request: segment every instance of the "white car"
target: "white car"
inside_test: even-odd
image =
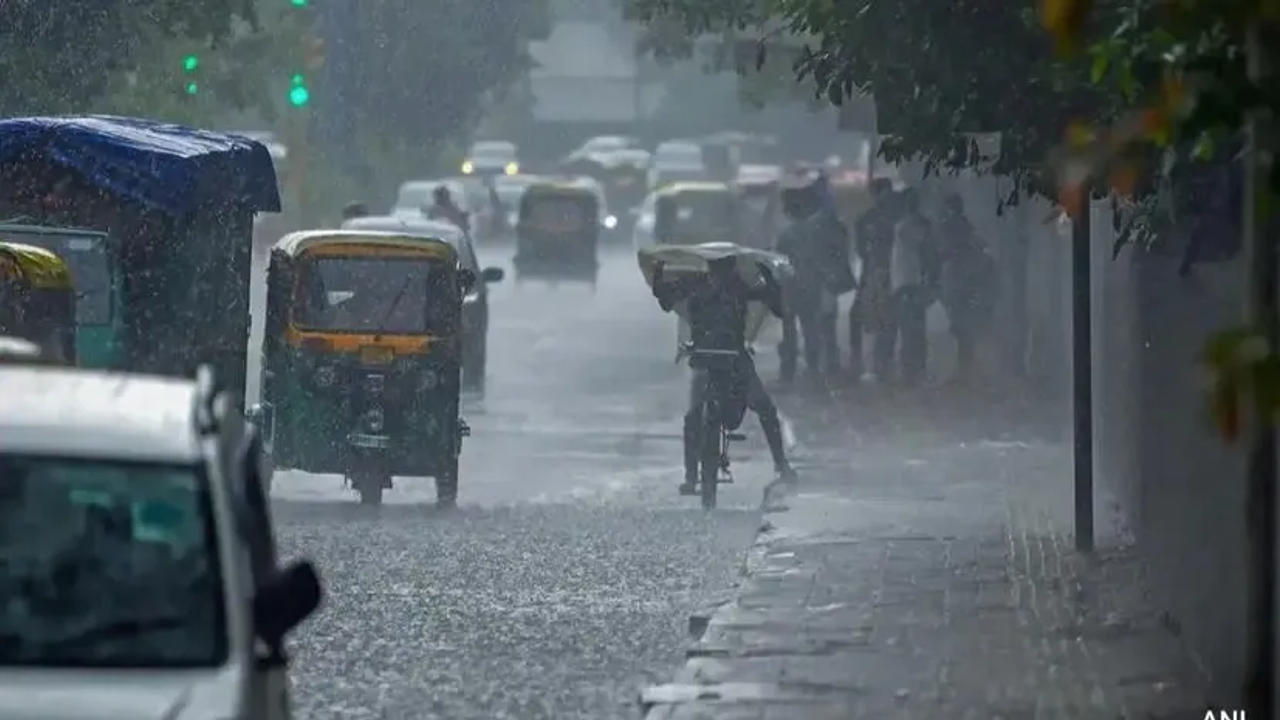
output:
[[[433,195],[437,187],[444,186],[460,209],[470,212],[469,202],[473,195],[464,183],[451,179],[436,179],[432,180],[417,180],[405,182],[400,186],[395,204],[390,214],[422,217],[423,209],[433,205]]]
[[[690,181],[699,181],[707,179],[708,171],[704,161],[701,146],[691,141],[668,141],[658,145],[651,157],[648,179],[649,190],[657,190],[662,186],[673,182]]]
[[[321,591],[314,568],[305,561],[280,569],[269,515],[258,434],[226,393],[215,393],[211,373],[200,372],[197,381],[53,367],[0,365],[0,584],[4,599],[0,621],[0,717],[26,720],[135,718],[214,719],[288,718],[290,714],[283,637],[318,607]]]
[[[639,144],[635,137],[620,135],[602,135],[591,137],[569,155],[565,157],[564,162],[571,162],[598,154],[626,150],[637,149]]]
[[[515,175],[519,173],[518,152],[515,144],[505,141],[482,141],[474,144],[461,166],[461,174],[466,175]]]

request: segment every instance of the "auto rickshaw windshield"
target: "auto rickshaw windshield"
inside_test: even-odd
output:
[[[526,220],[530,226],[549,231],[574,232],[582,230],[594,222],[591,212],[590,204],[575,196],[560,196],[545,194],[529,198],[525,204]]]
[[[112,279],[107,250],[101,238],[68,236],[46,233],[22,234],[18,239],[23,243],[42,248],[55,253],[66,262],[76,290],[75,312],[77,325],[102,325],[111,321],[111,287]]]
[[[458,302],[454,276],[440,260],[421,258],[388,257],[316,257],[301,264],[293,311],[294,325],[304,330],[334,332],[405,334],[453,334],[457,322]]]

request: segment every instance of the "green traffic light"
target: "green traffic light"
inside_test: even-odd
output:
[[[194,81],[186,84],[186,93],[190,95],[194,95],[198,94],[198,84]]]
[[[296,107],[301,107],[306,105],[309,101],[309,92],[305,86],[298,84],[293,87],[289,94],[289,100],[292,105]]]
[[[305,7],[309,4],[308,0],[291,0],[291,4],[295,7]]]
[[[199,65],[199,57],[193,54],[185,56],[183,60],[183,66],[185,71],[189,73],[195,71]]]
[[[294,74],[291,78],[292,86],[299,86],[304,85],[305,81],[304,76],[300,74]]]

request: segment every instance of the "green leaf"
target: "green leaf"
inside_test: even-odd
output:
[[[1093,54],[1093,60],[1090,72],[1090,81],[1094,84],[1098,84],[1104,77],[1109,67],[1110,61],[1110,53],[1106,47],[1100,45],[1095,47]]]

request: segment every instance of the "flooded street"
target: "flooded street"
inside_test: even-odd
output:
[[[640,687],[659,680],[684,656],[688,615],[729,590],[760,520],[758,506],[771,469],[753,419],[744,426],[753,440],[735,453],[736,484],[721,488],[720,510],[708,515],[674,490],[680,479],[680,426],[687,369],[672,363],[673,321],[657,309],[626,248],[604,248],[598,292],[585,285],[515,282],[509,267],[509,246],[481,245],[480,262],[506,266],[509,277],[492,287],[487,397],[467,399],[465,416],[474,430],[463,449],[458,512],[443,514],[434,509],[434,489],[429,479],[399,479],[380,510],[360,507],[338,477],[278,472],[272,496],[284,553],[310,556],[325,567],[329,602],[296,639],[296,698],[304,717],[635,718]]]

